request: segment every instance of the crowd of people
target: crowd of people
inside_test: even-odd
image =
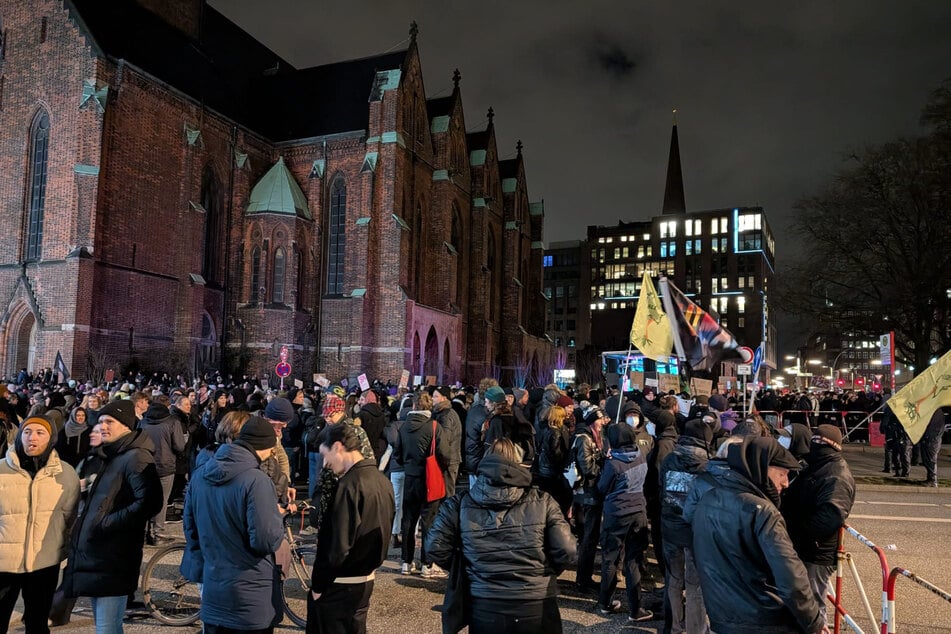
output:
[[[727,395],[690,396],[642,391],[502,387],[489,377],[473,388],[430,386],[408,390],[377,383],[368,390],[347,390],[338,385],[274,390],[255,382],[209,377],[189,385],[180,377],[138,375],[105,385],[20,376],[0,389],[5,460],[0,465],[0,623],[6,624],[21,592],[27,634],[67,622],[75,597],[91,597],[97,632],[121,632],[123,615],[135,593],[144,547],[170,541],[166,526],[181,517],[187,547],[181,573],[202,585],[201,619],[207,632],[270,632],[283,616],[277,591],[287,554],[282,517],[305,498],[313,508],[301,537],[317,544],[308,608],[308,632],[364,632],[376,571],[394,548],[398,553],[401,574],[448,580],[443,610],[444,630],[479,633],[561,631],[558,576],[574,567],[575,592],[596,595],[598,612],[606,616],[623,613],[631,624],[663,618],[663,632],[826,632],[825,598],[839,531],[854,501],[854,483],[842,455],[842,429],[828,424],[774,429],[755,414],[744,414]],[[664,590],[657,596],[641,588],[644,574],[662,577]],[[624,577],[625,596],[617,597],[618,575]],[[658,566],[647,563],[651,548]]]

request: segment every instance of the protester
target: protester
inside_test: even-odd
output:
[[[578,548],[578,557],[576,581],[578,590],[600,590],[600,585],[593,581],[594,560],[601,530],[601,522],[603,505],[602,499],[597,493],[597,484],[602,472],[605,459],[603,448],[602,427],[611,421],[600,407],[592,406],[585,415],[584,422],[576,431],[576,435],[572,448],[572,460],[576,466],[579,479],[577,485],[578,493],[577,497],[581,504],[582,511],[580,519],[583,523],[582,534]]]
[[[276,610],[273,595],[278,572],[273,555],[283,540],[283,525],[272,481],[260,468],[261,462],[275,451],[277,438],[272,426],[262,418],[254,416],[247,419],[233,442],[220,445],[212,459],[204,462],[194,473],[186,497],[183,523],[186,542],[186,553],[183,558],[182,573],[189,580],[202,583],[201,617],[205,634],[236,631],[270,633],[282,614]]]
[[[23,594],[23,618],[26,634],[45,634],[49,632],[47,622],[58,580],[60,564],[66,556],[69,533],[76,515],[79,493],[79,479],[71,466],[61,460],[54,448],[54,438],[51,423],[43,417],[30,417],[24,421],[14,441],[0,464],[0,631],[6,632],[18,597]]]
[[[351,425],[331,425],[322,432],[320,446],[324,467],[330,470],[339,478],[334,499],[322,524],[318,538],[307,611],[307,633],[312,634],[365,634],[368,607],[374,584],[374,571],[386,560],[390,530],[395,513],[394,495],[389,481],[378,470],[375,459],[362,455],[362,440]]]
[[[451,565],[456,544],[461,544],[461,560],[465,566],[464,576],[469,580],[471,600],[470,634],[534,634],[540,632],[555,634],[562,632],[562,623],[557,601],[557,575],[574,561],[576,552],[575,542],[556,502],[547,494],[531,487],[531,474],[520,462],[520,453],[511,440],[504,438],[494,441],[480,462],[475,486],[443,503],[431,529],[424,534],[424,543],[433,561],[446,569]]]
[[[685,506],[684,518],[693,525],[693,546],[704,600],[712,631],[718,634],[762,631],[819,633],[828,634],[817,602],[809,586],[806,569],[796,554],[779,510],[780,494],[788,485],[788,471],[800,468],[797,460],[773,439],[752,436],[729,446],[725,468],[709,469],[697,479]]]
[[[143,552],[146,524],[162,507],[162,488],[153,459],[154,446],[142,430],[133,431],[137,423],[131,401],[108,402],[100,411],[98,423],[102,428],[104,465],[102,471],[93,483],[83,512],[72,535],[72,543],[64,578],[64,590],[67,597],[91,596],[97,634],[122,632],[122,620],[128,597],[137,588]]]
[[[818,426],[812,439],[807,461],[808,465],[791,484],[784,495],[782,510],[794,548],[805,566],[810,584],[824,622],[828,624],[825,602],[830,590],[830,579],[836,568],[839,531],[848,517],[855,500],[855,482],[842,453],[842,433],[833,425],[823,424]]]

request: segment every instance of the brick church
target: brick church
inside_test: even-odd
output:
[[[403,369],[447,383],[494,375],[509,381],[548,382],[552,348],[544,332],[545,298],[541,293],[543,204],[529,201],[522,148],[498,149],[492,111],[477,131],[467,132],[458,71],[449,96],[427,100],[414,24],[405,51],[297,70],[201,0],[0,0],[0,213],[6,225],[0,236],[0,371],[52,366],[59,351],[73,376],[88,376],[130,367],[194,374],[212,369],[261,373],[274,369],[280,347],[287,346],[296,379],[321,371],[332,380],[365,372],[372,378],[397,380]]]

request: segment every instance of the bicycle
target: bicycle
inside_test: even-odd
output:
[[[143,573],[142,588],[145,603],[151,615],[157,620],[165,624],[175,626],[186,626],[195,623],[200,618],[201,591],[200,584],[185,579],[179,571],[185,548],[183,541],[160,548],[149,560]],[[290,545],[290,570],[282,570],[281,599],[285,614],[297,627],[306,627],[307,602],[313,565],[316,554],[316,546],[301,543],[294,535],[289,522],[292,515],[288,514],[284,516],[285,541]],[[305,502],[298,506],[302,518],[312,507]]]

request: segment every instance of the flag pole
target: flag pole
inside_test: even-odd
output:
[[[622,378],[619,388],[619,398],[615,423],[619,423],[620,415],[624,398],[624,381]],[[629,375],[630,370],[629,369],[630,363],[629,359],[633,349],[633,343],[629,341],[629,347],[624,360],[625,366],[624,376],[626,379]]]

